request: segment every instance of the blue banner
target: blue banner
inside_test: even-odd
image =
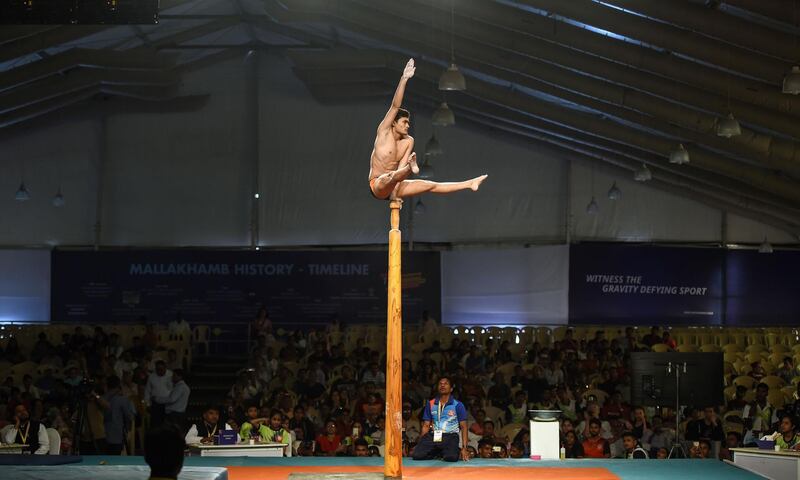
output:
[[[727,257],[727,324],[738,325],[797,325],[800,318],[800,251],[776,251],[770,254],[761,254],[755,251],[730,250]]]
[[[722,271],[725,251],[720,249],[686,248],[608,244],[576,244],[570,248],[569,301],[569,322],[575,324],[722,324]]]
[[[323,324],[338,316],[342,323],[378,323],[386,321],[386,299],[387,253],[376,251],[363,252],[285,251],[238,251],[144,250],[104,252],[54,251],[52,259],[52,321],[93,323],[132,322],[145,315],[150,321],[169,321],[179,312],[190,322],[207,323],[252,321],[262,303],[267,309],[274,324]],[[435,318],[440,318],[440,258],[438,252],[403,252],[403,315],[406,321],[417,321],[426,309]]]

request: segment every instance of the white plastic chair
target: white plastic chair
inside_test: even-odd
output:
[[[59,432],[53,428],[47,428],[46,430],[50,445],[49,450],[49,455],[60,455],[61,439]]]

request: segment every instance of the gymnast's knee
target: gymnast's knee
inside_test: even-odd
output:
[[[455,454],[451,454],[443,455],[443,461],[448,462],[457,462],[459,459],[459,455],[460,454],[456,453]]]

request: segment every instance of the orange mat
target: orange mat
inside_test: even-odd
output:
[[[621,480],[606,468],[522,467],[444,467],[403,467],[403,479],[456,480],[501,480],[533,478],[540,480]],[[316,466],[264,467],[228,466],[228,480],[286,480],[291,473],[352,473],[383,472],[382,466]]]

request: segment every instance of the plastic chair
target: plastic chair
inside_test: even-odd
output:
[[[683,353],[694,353],[698,351],[698,349],[695,345],[691,344],[683,344],[677,346],[677,351]]]
[[[522,424],[516,423],[511,423],[504,426],[499,432],[499,437],[501,438],[505,437],[512,441],[520,431],[528,426]]]
[[[61,446],[61,438],[59,433],[56,429],[52,428],[47,428],[46,430],[50,445],[49,448],[49,455],[59,455]]]
[[[743,375],[736,377],[733,381],[733,385],[738,386],[744,386],[749,389],[753,388],[756,382],[755,378],[748,376]]]
[[[774,391],[770,391],[768,395],[768,401],[771,405],[777,409],[781,409],[786,402],[786,398],[782,391],[778,390]]]
[[[652,345],[651,350],[654,352],[660,353],[664,353],[669,351],[669,349],[668,345],[662,343],[659,343]]]
[[[761,378],[761,382],[767,384],[771,391],[779,389],[785,387],[785,381],[781,378],[777,376],[772,375]]]
[[[699,351],[705,353],[709,353],[718,352],[720,351],[720,347],[718,345],[709,343],[710,344],[704,344],[700,346]]]

